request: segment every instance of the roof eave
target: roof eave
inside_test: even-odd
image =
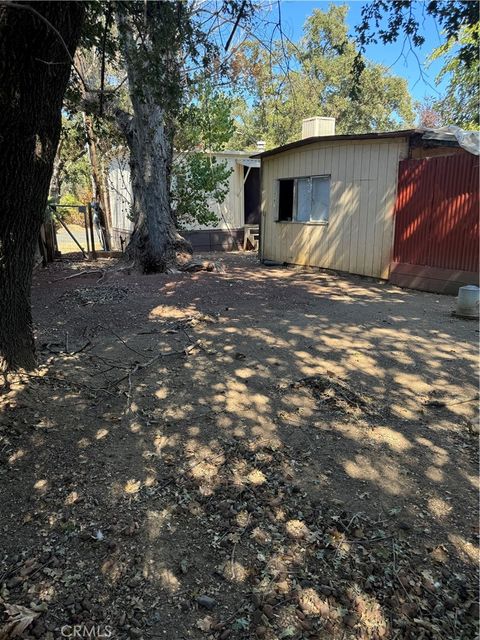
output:
[[[320,142],[332,142],[364,140],[372,140],[394,138],[409,138],[416,134],[421,134],[425,131],[422,129],[409,129],[396,131],[379,133],[353,134],[345,134],[337,135],[312,137],[292,142],[261,153],[251,155],[252,158],[263,158],[285,152],[297,148]]]

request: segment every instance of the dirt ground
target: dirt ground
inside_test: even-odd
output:
[[[452,317],[454,298],[404,290],[369,279],[301,269],[261,266],[253,254],[216,254],[217,272],[144,276],[113,269],[115,263],[58,262],[34,276],[33,302],[40,367],[32,376],[13,379],[0,404],[1,594],[5,625],[25,625],[20,637],[54,639],[68,637],[203,639],[476,638],[478,617],[477,586],[478,537],[477,488],[477,323]]]

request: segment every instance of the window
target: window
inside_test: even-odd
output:
[[[291,179],[280,179],[278,192],[279,194],[278,221],[291,221],[305,223],[312,222],[327,223],[329,218],[330,190],[330,176],[316,176],[310,177]]]

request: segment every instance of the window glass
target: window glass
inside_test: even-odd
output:
[[[330,176],[315,176],[317,177],[296,178],[282,179],[278,180],[278,221],[292,221],[304,223],[313,222],[327,223],[329,219],[330,195]]]
[[[329,216],[330,179],[326,177],[317,177],[312,179],[312,199],[310,220],[320,222],[328,222]]]
[[[299,221],[306,222],[310,220],[311,204],[311,180],[308,178],[302,178],[296,180],[297,192],[297,205],[296,220]]]

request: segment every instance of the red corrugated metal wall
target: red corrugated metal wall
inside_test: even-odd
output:
[[[408,159],[400,162],[399,170],[398,191],[395,214],[394,262],[473,272],[479,272],[479,208],[480,204],[479,191],[479,157],[466,153],[465,154],[439,157],[418,160]]]

